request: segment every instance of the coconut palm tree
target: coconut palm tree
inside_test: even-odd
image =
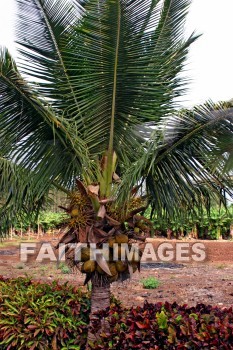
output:
[[[209,206],[210,200],[224,199],[224,193],[230,190],[230,177],[223,170],[226,157],[222,157],[220,162],[215,162],[216,154],[222,155],[218,138],[232,135],[233,130],[232,123],[233,110],[210,103],[192,110],[178,110],[179,97],[184,94],[187,81],[180,73],[184,67],[189,47],[197,38],[193,33],[187,40],[183,36],[185,19],[190,0],[16,0],[18,7],[16,34],[19,57],[16,64],[7,49],[2,49],[0,55],[0,167],[1,173],[0,188],[5,194],[2,206],[2,220],[7,225],[22,208],[32,211],[40,207],[50,188],[54,186],[67,193],[70,198],[70,206],[65,209],[70,216],[64,226],[63,243],[88,242],[87,250],[81,251],[82,270],[86,275],[86,282],[92,279],[92,312],[109,305],[109,290],[111,282],[128,278],[139,266],[139,259],[123,263],[107,262],[103,254],[97,255],[94,262],[90,260],[89,244],[94,243],[99,247],[104,243],[117,244],[119,257],[122,252],[119,243],[131,244],[136,241],[142,242],[150,231],[150,224],[141,214],[149,203],[158,214],[173,216],[183,210],[201,209]],[[71,246],[65,254],[75,267],[80,265],[74,259],[74,250]]]

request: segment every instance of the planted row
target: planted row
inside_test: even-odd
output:
[[[212,207],[209,212],[205,212],[201,215],[195,214],[197,215],[190,215],[185,211],[183,216],[180,216],[172,220],[166,217],[162,217],[155,214],[152,218],[153,224],[156,236],[160,234],[168,237],[169,239],[172,236],[177,238],[182,237],[189,237],[207,239],[218,239],[222,238],[227,239],[233,239],[233,204],[226,209],[217,207]],[[148,208],[146,215],[149,219],[150,215],[150,211]]]
[[[201,304],[190,308],[186,305],[180,306],[176,304],[162,303],[153,304],[145,303],[143,307],[132,308],[127,310],[117,306],[107,311],[103,311],[99,316],[94,326],[94,331],[98,330],[100,326],[101,317],[107,317],[109,324],[109,329],[101,334],[101,340],[98,345],[93,345],[94,350],[100,349],[105,350],[109,349],[120,350],[131,350],[135,349],[146,350],[172,349],[185,350],[190,349],[214,350],[233,349],[233,315],[232,308],[222,310],[218,308]]]
[[[122,307],[116,299],[112,298],[112,303],[110,309],[104,310],[97,314],[93,327],[93,333],[98,334],[101,327],[103,317],[107,319],[109,326],[100,335],[100,340],[91,346],[93,350],[125,350],[131,350],[135,349],[148,350],[166,349],[171,350],[200,350],[233,350],[233,308],[223,309],[202,304],[195,307],[181,306],[177,304],[161,303],[152,304],[146,303],[141,307],[127,309]],[[0,277],[0,349],[9,350],[84,350],[86,345],[90,306],[89,294],[82,292],[79,288],[65,284],[61,285],[55,282],[49,285],[31,281],[27,278],[7,279]]]

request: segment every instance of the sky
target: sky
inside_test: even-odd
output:
[[[233,98],[233,22],[232,18],[233,12],[233,0],[192,0],[188,17],[186,23],[186,34],[189,35],[194,31],[198,34],[203,34],[191,47],[186,67],[185,74],[190,80],[189,88],[186,94],[182,99],[182,106],[189,106],[202,103],[211,98],[215,102],[222,100],[228,100]],[[15,2],[15,0],[0,0],[0,45],[4,45],[8,47],[12,54],[16,54],[14,42]]]

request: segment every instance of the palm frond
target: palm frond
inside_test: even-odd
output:
[[[117,154],[119,161],[118,167],[123,175],[119,200],[124,202],[131,188],[140,181],[144,184],[141,191],[148,191],[153,205],[157,212],[165,212],[172,216],[178,209],[208,206],[210,199],[225,198],[221,191],[231,192],[231,182],[226,170],[229,153],[220,141],[227,136],[232,138],[232,109],[217,108],[211,104],[189,111],[175,112],[176,98],[182,95],[187,84],[180,74],[184,66],[190,44],[197,38],[192,34],[186,41],[183,37],[184,22],[190,1],[186,0],[37,0],[17,0],[18,8],[17,40],[20,52],[23,56],[18,69],[6,49],[0,52],[0,152],[2,171],[0,186],[6,195],[5,207],[9,207],[18,196],[18,203],[11,213],[25,205],[29,208],[41,202],[52,184],[69,190],[72,186],[76,176],[87,179],[91,183],[97,180],[99,159],[108,148],[108,159],[113,159],[113,149]],[[107,167],[107,186],[111,185],[112,167]],[[10,190],[13,185],[19,189],[18,193]],[[15,168],[10,168],[8,162],[14,162]],[[220,155],[220,161],[216,162],[216,154]],[[5,210],[5,219],[10,219]]]
[[[157,123],[161,117],[172,110],[174,97],[178,95],[183,88],[183,83],[177,78],[177,74],[182,70],[189,46],[195,39],[194,35],[184,41],[181,34],[189,1],[185,0],[181,1],[173,0],[163,1],[145,1],[107,0],[105,1],[88,1],[85,7],[86,11],[80,23],[75,30],[75,34],[67,48],[67,55],[64,55],[75,93],[80,108],[76,118],[78,130],[84,135],[87,143],[90,148],[95,144],[95,151],[103,152],[114,140],[113,147],[119,156],[123,153],[122,149],[127,147],[130,154],[137,156],[137,150],[145,135],[138,133],[137,126],[143,123]],[[74,114],[75,106],[71,106],[70,114]]]
[[[32,214],[43,204],[44,198],[48,195],[49,185],[47,182],[47,189],[43,188],[43,192],[42,196],[36,187],[37,179],[33,180],[33,174],[24,169],[20,166],[5,158],[0,157],[0,227],[5,234],[14,223],[20,213],[25,212]]]
[[[23,58],[19,67],[21,72],[31,79],[37,80],[36,87],[40,94],[48,99],[60,113],[60,115],[66,115],[66,110],[71,105],[75,106],[76,112],[80,109],[75,96],[68,72],[63,57],[63,49],[69,41],[69,32],[78,20],[84,11],[80,1],[75,1],[76,8],[68,1],[59,0],[55,1],[51,0],[17,0],[18,8],[17,29],[16,33],[19,46],[19,51]]]
[[[91,167],[86,145],[80,138],[72,127],[59,118],[51,107],[39,98],[37,93],[24,80],[20,75],[14,62],[7,50],[0,51],[0,93],[1,97],[0,104],[0,137],[1,143],[0,156],[13,160],[17,164],[30,172],[33,171],[38,177],[38,188],[42,191],[47,182],[55,181],[68,187],[80,173],[84,166],[91,172]]]
[[[158,125],[150,142],[148,142],[146,151],[142,151],[141,159],[133,165],[125,179],[125,183],[130,189],[132,182],[139,181],[143,176],[146,181],[146,185],[153,204],[157,212],[167,212],[171,216],[177,212],[185,209],[200,208],[209,206],[211,199],[215,201],[220,200],[225,201],[225,194],[233,196],[231,176],[224,171],[224,160],[214,168],[210,165],[216,150],[219,150],[218,138],[228,134],[233,136],[233,109],[221,109],[217,110],[213,108],[213,104],[209,103],[202,107],[198,107],[191,111],[184,110],[179,113],[164,117]]]

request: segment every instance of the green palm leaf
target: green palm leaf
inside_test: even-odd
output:
[[[200,209],[205,206],[209,206],[211,198],[216,201],[223,188],[227,189],[228,194],[232,196],[232,183],[230,175],[224,172],[224,161],[213,169],[211,162],[214,158],[214,155],[219,148],[218,139],[227,133],[232,135],[233,129],[233,109],[222,109],[216,110],[216,106],[210,103],[202,107],[198,107],[191,111],[185,110],[162,119],[148,144],[147,153],[142,150],[141,159],[129,169],[129,174],[126,176],[122,185],[122,192],[126,192],[139,177],[144,177],[150,194],[155,207],[158,212],[167,211],[171,217],[175,212],[186,208],[190,209],[195,207]],[[224,200],[225,193],[222,192],[222,200]]]
[[[1,143],[0,156],[11,159],[25,169],[37,175],[37,184],[36,188],[40,188],[40,192],[43,193],[43,189],[48,187],[47,183],[55,180],[61,184],[69,186],[73,183],[75,177],[85,165],[89,164],[89,160],[85,143],[80,139],[75,131],[61,119],[47,103],[43,100],[39,99],[37,92],[31,88],[20,75],[14,62],[7,51],[2,50],[0,54],[0,93],[1,97],[0,104],[0,135]],[[87,167],[91,171],[91,165]]]
[[[110,146],[120,155],[125,152],[120,149],[129,149],[129,154],[134,154],[142,141],[143,133],[139,133],[136,126],[148,122],[156,123],[165,114],[172,110],[172,99],[178,95],[183,85],[177,76],[183,65],[187,52],[188,46],[195,40],[193,36],[184,43],[179,32],[184,24],[184,18],[187,8],[188,1],[174,1],[164,2],[161,10],[161,2],[157,1],[148,2],[144,1],[88,1],[86,8],[86,13],[76,30],[67,52],[67,57],[70,75],[75,72],[71,80],[79,104],[82,117],[77,113],[77,127],[83,133],[90,149],[94,143],[101,153]]]
[[[7,159],[0,156],[0,225],[1,229],[2,227],[2,232],[6,232],[8,227],[12,226],[17,219],[18,215],[23,211],[29,214],[35,211],[40,208],[44,201],[45,193],[45,189],[43,186],[43,192],[42,197],[40,190],[35,187],[36,182],[33,178],[31,173]],[[47,191],[48,193],[49,187],[47,182]]]
[[[68,34],[72,29],[71,25],[74,25],[84,10],[79,3],[78,10],[66,1],[40,0],[18,0],[17,41],[19,45],[19,51],[23,58],[19,67],[21,71],[34,80],[37,79],[36,87],[40,94],[52,101],[53,108],[57,108],[61,115],[66,114],[66,110],[73,106],[78,110],[79,108],[65,63],[63,57],[63,49],[70,40]]]
[[[17,43],[21,57],[18,68],[6,49],[0,52],[0,156],[3,162],[13,162],[19,171],[3,167],[0,190],[9,193],[11,183],[18,186],[18,194],[14,191],[6,206],[18,201],[17,211],[23,205],[33,208],[35,203],[41,203],[50,186],[55,185],[69,191],[77,177],[93,182],[98,182],[98,163],[104,152],[109,151],[109,163],[115,150],[118,158],[118,169],[123,180],[118,201],[125,202],[130,190],[135,184],[142,183],[142,190],[147,191],[156,210],[165,211],[171,215],[182,208],[200,207],[220,195],[223,188],[230,189],[231,183],[226,171],[230,167],[225,164],[230,155],[218,140],[232,137],[232,109],[216,111],[216,107],[210,104],[191,111],[176,111],[176,102],[185,90],[186,80],[179,75],[184,66],[189,46],[197,38],[193,34],[185,41],[183,37],[184,23],[190,0],[166,0],[162,1],[128,0],[16,0],[18,5]],[[113,165],[109,165],[106,177],[106,188],[111,182]],[[216,154],[221,158],[217,163]]]

